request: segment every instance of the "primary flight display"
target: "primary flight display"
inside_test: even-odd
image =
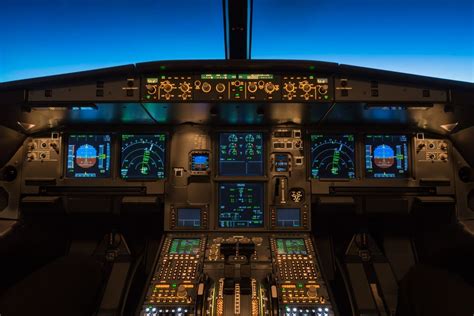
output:
[[[67,160],[66,177],[73,178],[105,178],[110,177],[111,168],[110,164],[111,160],[111,135],[83,134],[72,134],[74,135],[69,135],[67,145]]]
[[[366,135],[365,142],[365,162],[366,178],[404,178],[408,177],[409,169],[408,150],[409,138],[405,135]]]

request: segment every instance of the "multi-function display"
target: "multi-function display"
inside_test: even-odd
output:
[[[111,164],[111,135],[105,135],[77,134],[75,135],[69,135],[68,139],[67,150],[66,177],[75,178],[105,178],[110,177]]]
[[[276,210],[277,224],[278,227],[291,227],[295,228],[297,227],[301,227],[301,213],[299,208],[277,208]]]
[[[201,209],[199,208],[178,208],[177,213],[177,226],[180,227],[199,228],[201,225]]]
[[[280,238],[282,239],[276,239],[277,252],[278,254],[287,255],[307,255],[307,251],[304,239],[300,238],[296,239],[286,239]]]
[[[220,228],[254,228],[263,227],[264,221],[264,203],[263,205],[264,196],[263,183],[220,183],[218,195],[219,199],[219,216],[218,220]]]
[[[367,178],[406,178],[409,174],[409,165],[408,154],[409,140],[406,135],[366,135],[365,142],[365,169]]]
[[[176,238],[172,240],[169,250],[169,254],[187,255],[188,254],[195,255],[199,253],[200,247],[200,239],[198,238],[190,239],[180,238]]]
[[[219,136],[219,175],[224,176],[261,176],[264,174],[263,151],[263,137],[262,133],[250,133],[234,132],[232,133],[221,133]]]

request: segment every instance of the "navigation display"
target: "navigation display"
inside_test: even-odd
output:
[[[365,162],[366,178],[405,178],[409,176],[409,167],[408,152],[409,140],[406,135],[366,135],[365,142]]]
[[[313,134],[310,136],[311,140],[311,177],[318,179],[324,178],[331,179],[350,179],[355,178],[355,157],[354,152],[355,146],[354,135],[345,135]]]
[[[264,174],[263,151],[263,133],[240,133],[221,133],[219,137],[219,175],[224,176],[261,176]]]
[[[224,228],[254,228],[263,227],[264,219],[264,204],[263,183],[220,183],[218,195],[219,199],[219,227]]]
[[[190,239],[181,238],[177,238],[172,240],[169,250],[169,254],[173,254],[184,255],[188,254],[195,255],[199,253],[200,247],[200,238]]]
[[[97,135],[77,134],[75,135],[69,135],[68,139],[67,154],[67,162],[66,177],[73,178],[108,178],[111,174],[111,169],[110,165],[111,159],[111,135]]]
[[[199,208],[178,208],[177,213],[177,225],[178,227],[182,227],[199,228],[201,225],[201,209]]]
[[[298,208],[278,208],[276,209],[277,225],[279,227],[301,227],[301,220],[300,209]]]
[[[121,138],[122,139],[121,148],[121,177],[124,179],[161,179],[165,178],[165,170],[166,166],[165,162],[166,158],[166,135],[164,134],[145,135],[129,134],[123,134]]]
[[[307,255],[307,252],[305,243],[304,239],[300,238],[296,239],[276,239],[277,253],[283,255]]]

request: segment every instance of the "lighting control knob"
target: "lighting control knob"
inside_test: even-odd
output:
[[[319,86],[318,88],[318,92],[320,95],[324,95],[327,94],[328,90],[327,92],[327,87],[323,86]]]
[[[180,90],[184,93],[189,92],[191,89],[191,87],[189,83],[185,82],[184,83],[180,83]]]
[[[187,292],[186,287],[182,284],[178,286],[177,291],[176,293],[177,297],[184,298],[187,296]]]
[[[311,298],[316,298],[318,293],[317,292],[316,286],[311,286],[307,291],[307,296]]]
[[[418,151],[424,150],[423,149],[427,146],[426,145],[425,143],[419,143],[417,147]]]
[[[448,146],[449,145],[445,142],[442,142],[440,145],[440,149],[445,151],[446,149],[447,151]]]
[[[172,85],[169,83],[164,83],[163,85],[163,89],[166,93],[170,93],[173,89]]]
[[[216,90],[218,93],[222,93],[224,92],[226,87],[225,86],[223,83],[218,83],[216,86]]]
[[[270,94],[274,92],[276,88],[275,89],[275,85],[271,82],[267,82],[265,85],[265,89],[266,93]]]
[[[148,84],[145,86],[147,90],[147,94],[152,95],[156,94],[157,92],[157,86],[155,85]]]
[[[296,87],[295,86],[292,82],[287,82],[289,83],[285,83],[284,88],[284,90],[290,93],[294,91],[295,91]]]
[[[302,90],[306,93],[310,92],[312,88],[312,86],[308,83],[304,83],[302,86]]]
[[[255,93],[257,91],[258,87],[256,83],[254,82],[250,82],[248,85],[248,91],[252,93]]]
[[[439,160],[446,161],[448,158],[447,154],[443,154],[445,153],[441,154],[440,154],[439,158],[441,159]]]
[[[208,82],[204,82],[203,81],[202,86],[201,88],[204,93],[209,93],[211,91],[212,87]]]

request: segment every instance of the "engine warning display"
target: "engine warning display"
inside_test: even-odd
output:
[[[66,177],[73,178],[108,178],[111,174],[110,172],[111,168],[110,164],[111,160],[111,135],[75,134],[73,135],[69,135],[67,149]]]
[[[221,133],[219,139],[219,175],[224,176],[262,176],[264,172],[263,153],[263,133],[248,133],[236,132],[234,133]]]

